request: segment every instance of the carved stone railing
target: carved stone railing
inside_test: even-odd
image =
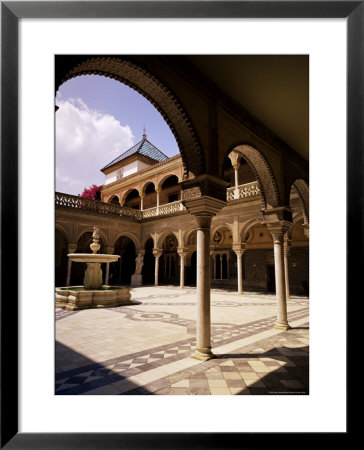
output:
[[[247,199],[253,197],[259,196],[260,194],[260,189],[259,189],[257,181],[249,183],[248,183],[235,187],[231,187],[227,189],[227,201],[235,200],[240,199]]]
[[[163,215],[175,213],[179,212],[186,209],[182,203],[181,201],[176,201],[174,202],[173,202],[159,206],[158,216],[159,215]],[[147,211],[142,211],[145,212]]]
[[[129,217],[136,220],[139,220],[153,217],[181,212],[181,211],[186,210],[181,201],[172,202],[161,206],[147,209],[142,211],[118,205],[107,203],[72,195],[56,192],[55,197],[55,204],[58,206],[71,208],[88,211],[101,214],[117,216]]]
[[[55,200],[56,206],[60,206],[84,210],[101,214],[117,216],[121,216],[133,218],[138,220],[142,218],[142,213],[141,211],[109,203],[106,203],[94,200],[72,195],[56,192],[55,196]]]

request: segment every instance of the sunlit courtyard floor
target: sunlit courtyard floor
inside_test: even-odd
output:
[[[56,371],[55,394],[60,395],[151,395],[202,395],[261,394],[265,395],[294,394],[308,394],[309,304],[308,298],[295,296],[288,300],[288,319],[292,329],[287,331],[273,330],[276,313],[275,296],[251,293],[238,294],[217,289],[211,290],[212,350],[217,357],[204,363],[190,357],[195,347],[196,319],[196,288],[179,289],[173,286],[161,287],[142,287],[132,289],[132,298],[137,304],[112,308],[66,312],[56,308]]]

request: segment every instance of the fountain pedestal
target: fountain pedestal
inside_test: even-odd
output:
[[[102,279],[102,272],[101,268],[100,263],[87,263],[87,268],[85,272],[84,283],[84,287],[87,289],[95,289],[97,290],[101,288],[103,280]]]

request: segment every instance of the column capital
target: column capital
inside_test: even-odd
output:
[[[163,251],[163,249],[154,248],[152,251],[153,255],[157,258],[158,258],[162,255]]]
[[[145,193],[143,192],[139,192],[139,197],[143,199],[145,197]]]
[[[291,224],[291,222],[285,221],[278,221],[276,222],[266,223],[266,225],[269,231],[274,238],[277,237],[281,237],[282,241],[283,241],[284,236]]]
[[[159,193],[161,190],[162,189],[158,186],[155,186],[155,192]]]
[[[231,161],[232,166],[235,168],[239,168],[240,164],[240,153],[235,151],[231,151],[228,156]]]
[[[145,250],[143,249],[137,249],[136,251],[137,255],[140,254],[143,256],[144,256],[145,252]]]
[[[103,248],[105,249],[104,250],[106,254],[113,254],[114,250],[114,246],[107,246]]]
[[[69,253],[73,253],[75,252],[77,248],[77,244],[71,243],[69,243],[68,246],[68,251]]]
[[[232,245],[232,249],[236,254],[240,256],[241,255],[245,252],[246,248],[246,244],[244,243],[233,243]]]
[[[182,247],[178,247],[177,249],[177,253],[182,257],[183,257],[187,256],[188,253],[188,249]]]
[[[198,217],[208,217],[212,218],[214,216],[225,206],[226,206],[226,202],[216,199],[212,197],[204,196],[194,198],[186,199],[182,202],[191,215]]]
[[[286,221],[284,222],[292,223],[292,210],[287,207],[283,206],[281,207],[272,208],[268,209],[264,209],[262,212],[263,218],[262,223],[264,224],[280,222]]]

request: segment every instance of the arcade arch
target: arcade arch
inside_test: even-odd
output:
[[[58,64],[56,74],[56,89],[67,80],[82,75],[100,75],[120,81],[138,92],[151,102],[160,113],[167,123],[176,139],[182,158],[185,170],[185,178],[189,170],[196,175],[205,173],[205,163],[200,141],[188,114],[174,93],[151,73],[129,58],[112,56],[98,57],[77,56],[73,57],[57,57]]]
[[[268,162],[264,156],[260,151],[249,145],[245,144],[240,144],[234,146],[227,154],[231,160],[235,172],[238,172],[241,162],[242,157],[250,167],[251,170],[246,170],[248,176],[252,178],[252,173],[254,174],[260,190],[262,202],[262,209],[272,209],[281,206],[277,182],[274,176],[271,168]]]
[[[135,271],[136,246],[133,240],[129,236],[121,235],[116,241],[114,246],[114,250],[113,254],[121,256],[117,261],[110,264],[109,280],[109,284],[114,285],[130,285],[132,275]]]

